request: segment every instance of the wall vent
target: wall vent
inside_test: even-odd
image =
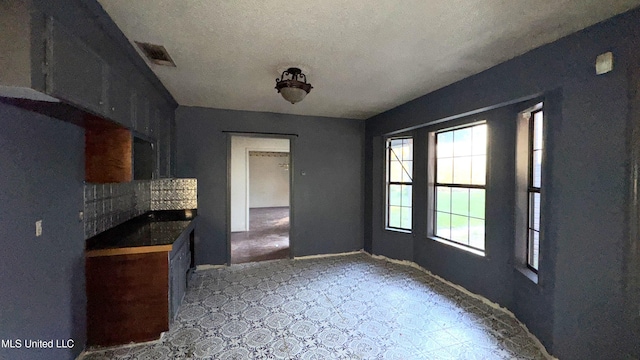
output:
[[[159,65],[170,66],[176,67],[174,62],[168,53],[165,47],[161,45],[157,45],[148,43],[139,42],[135,41],[135,42],[145,55],[151,62]]]

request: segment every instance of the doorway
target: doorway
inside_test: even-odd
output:
[[[291,221],[291,139],[284,137],[269,137],[257,135],[231,135],[229,150],[230,211],[229,254],[230,263],[234,264],[287,258],[291,257],[291,243],[290,239]]]

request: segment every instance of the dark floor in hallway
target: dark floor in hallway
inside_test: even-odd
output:
[[[233,232],[231,235],[231,263],[237,264],[241,263],[288,258],[289,256],[289,207],[271,207],[269,208],[256,208],[250,209],[250,231],[246,232]]]

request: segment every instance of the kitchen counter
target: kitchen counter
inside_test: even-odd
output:
[[[144,214],[86,240],[86,250],[85,255],[88,257],[146,253],[168,251],[172,251],[174,242],[186,231],[190,231],[194,226],[193,221],[196,216],[196,210],[171,211],[155,211]]]
[[[87,346],[109,346],[156,340],[160,338],[162,333],[168,331],[186,292],[189,271],[194,265],[193,253],[195,237],[195,210],[183,210],[179,211],[157,211],[147,213],[88,239],[86,243],[86,258],[85,267],[87,302]]]

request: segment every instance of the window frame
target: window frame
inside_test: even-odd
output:
[[[430,131],[429,142],[430,142],[429,149],[433,155],[429,156],[429,167],[430,171],[429,182],[429,192],[431,199],[428,210],[429,235],[434,240],[481,256],[485,256],[486,250],[486,203],[489,151],[489,129],[487,120],[475,120],[466,122],[456,126],[446,127],[436,130]],[[438,183],[438,155],[437,151],[438,145],[438,134],[483,125],[487,126],[485,142],[485,172],[484,185],[454,183],[452,178],[452,183]],[[456,188],[469,190],[476,189],[484,190],[485,199],[484,214],[484,228],[483,241],[485,245],[484,249],[479,248],[450,239],[436,235],[437,225],[437,187],[446,187],[452,189]],[[476,217],[466,216],[469,219]]]
[[[542,186],[545,148],[544,143],[545,138],[544,136],[545,130],[544,107],[542,102],[528,112],[528,145],[527,149],[528,165],[527,188],[527,211],[525,259],[525,264],[527,268],[537,274],[540,266],[540,248],[542,216],[541,201],[542,198],[541,193]],[[535,116],[538,112],[542,114],[541,149],[541,156],[540,179],[540,187],[534,186],[534,154],[537,149],[535,149]],[[537,250],[538,254],[537,264],[537,268],[532,265],[534,251],[531,237],[533,232],[538,232],[538,246]],[[532,197],[536,194],[539,196],[538,214],[539,222],[537,231],[533,226],[535,215],[535,206],[532,201]]]
[[[415,159],[414,145],[414,137],[411,135],[403,135],[401,136],[397,136],[389,137],[384,140],[385,164],[385,171],[384,190],[385,188],[384,205],[385,210],[384,227],[385,230],[408,233],[412,233],[414,224],[413,219],[413,183]],[[409,228],[398,227],[389,225],[390,221],[390,195],[391,191],[390,190],[391,185],[410,186],[411,188],[411,204],[409,207],[411,211],[411,227]],[[413,165],[411,169],[411,173],[409,173],[403,165],[402,160],[398,159],[397,154],[394,154],[396,158],[410,178],[412,182],[396,181],[391,182],[391,169],[392,153],[391,142],[395,140],[405,140],[407,139],[411,140],[412,153],[412,157],[411,161]],[[402,207],[408,207],[400,205]]]
[[[547,152],[550,108],[554,108],[558,104],[547,97],[541,97],[522,103],[517,110],[515,133],[515,149],[514,156],[515,162],[514,173],[515,177],[514,218],[515,222],[514,233],[514,268],[524,276],[537,285],[542,285],[543,280],[540,274],[544,274],[544,250],[545,222],[544,217],[545,207],[545,187],[548,167],[547,160]],[[533,137],[532,126],[534,112],[541,110],[543,115],[542,142],[542,150],[540,173],[540,202],[539,206],[540,216],[539,231],[538,270],[529,265],[529,227],[532,220],[530,208],[531,196],[529,191],[533,176],[532,165],[533,155],[531,149]]]

